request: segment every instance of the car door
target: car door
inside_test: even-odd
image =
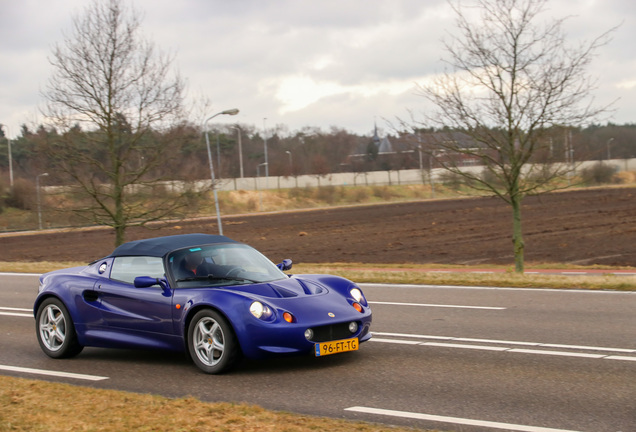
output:
[[[134,288],[134,277],[141,276],[163,277],[164,273],[162,260],[158,257],[115,257],[109,279],[104,279],[96,288],[101,304],[101,309],[105,325],[110,331],[125,333],[143,339],[154,339],[173,333],[172,318],[172,297],[171,292],[166,292],[159,285],[146,288]]]

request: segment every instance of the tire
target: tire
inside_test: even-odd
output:
[[[76,356],[82,351],[83,346],[79,344],[73,322],[67,309],[61,301],[56,298],[48,298],[42,302],[38,309],[36,316],[36,333],[39,344],[44,353],[53,358],[67,358]]]
[[[197,367],[209,374],[219,374],[232,368],[240,358],[241,352],[237,339],[232,328],[225,318],[217,312],[210,309],[203,309],[195,314],[188,328],[188,349],[190,356]]]

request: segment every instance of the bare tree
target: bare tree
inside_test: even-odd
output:
[[[55,46],[50,61],[54,70],[43,93],[46,103],[43,113],[58,131],[61,139],[49,148],[52,163],[73,181],[86,199],[84,208],[75,210],[95,223],[112,226],[116,233],[116,246],[124,241],[126,227],[159,219],[182,205],[181,201],[165,194],[155,194],[151,200],[139,200],[137,194],[162,179],[161,164],[166,158],[166,151],[175,149],[153,136],[153,131],[162,131],[161,136],[169,136],[181,120],[184,85],[180,77],[171,71],[172,58],[157,52],[154,45],[141,37],[139,13],[126,8],[120,0],[96,0],[86,7],[82,14],[73,18],[72,34],[65,36],[63,43]]]
[[[613,29],[590,41],[574,46],[568,45],[562,28],[565,18],[542,21],[540,17],[548,0],[475,0],[475,8],[449,1],[456,15],[458,35],[445,41],[444,46],[449,58],[444,60],[451,68],[429,84],[420,86],[421,94],[433,102],[437,109],[430,117],[429,122],[453,133],[437,135],[433,147],[437,161],[445,168],[468,179],[471,186],[499,197],[511,206],[513,219],[513,239],[516,272],[524,272],[524,245],[521,222],[521,205],[523,197],[563,187],[564,183],[559,181],[571,170],[571,164],[551,162],[562,161],[551,150],[551,140],[547,133],[556,126],[581,126],[607,111],[607,106],[596,107],[591,96],[596,84],[587,74],[587,69],[596,51],[608,41]],[[477,159],[484,167],[484,175],[460,169],[462,160],[467,158]]]

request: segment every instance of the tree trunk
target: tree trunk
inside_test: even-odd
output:
[[[117,178],[114,192],[113,197],[114,199],[115,211],[113,219],[115,232],[116,236],[115,241],[115,245],[116,247],[124,243],[125,239],[125,232],[127,224],[126,219],[124,212],[124,188],[120,184],[120,180],[121,179]]]
[[[513,195],[511,198],[511,204],[513,212],[513,244],[515,264],[515,271],[518,273],[524,273],[524,248],[525,246],[522,233],[521,212],[521,197],[517,195]]]
[[[119,225],[115,226],[115,232],[116,236],[115,241],[115,247],[116,247],[124,243],[125,239],[125,232],[126,226],[124,225]]]

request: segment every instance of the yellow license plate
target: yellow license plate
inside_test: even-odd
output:
[[[317,343],[315,345],[315,356],[322,356],[335,354],[345,352],[358,350],[359,343],[357,338],[352,338],[354,339],[349,339],[333,341]]]

